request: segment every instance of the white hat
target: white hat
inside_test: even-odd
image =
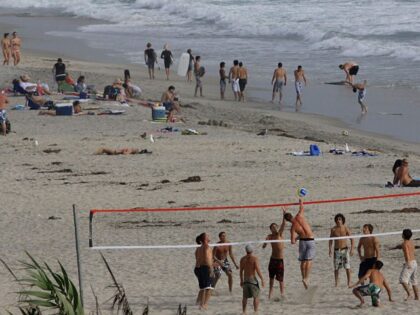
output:
[[[249,244],[247,245],[246,245],[245,249],[247,253],[252,253],[253,251],[253,247]]]

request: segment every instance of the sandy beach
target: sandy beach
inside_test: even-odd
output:
[[[231,91],[227,90],[227,101],[219,101],[217,78],[205,77],[204,98],[193,98],[194,86],[174,74],[169,82],[165,80],[163,71],[157,71],[156,80],[148,80],[145,67],[83,61],[64,55],[64,62],[74,78],[82,74],[101,91],[104,87],[123,75],[124,69],[130,69],[133,81],[142,87],[144,99],[158,100],[169,84],[175,85],[182,103],[182,114],[187,123],[153,123],[150,109],[133,103],[128,107],[92,100],[82,106],[86,108],[127,110],[124,115],[110,116],[51,117],[38,115],[37,111],[22,111],[8,110],[13,132],[5,137],[0,137],[0,162],[2,259],[16,268],[19,260],[25,259],[25,251],[53,265],[59,259],[77,283],[77,275],[72,206],[76,205],[80,218],[81,243],[86,311],[95,311],[95,302],[91,287],[97,295],[103,314],[110,314],[111,280],[98,252],[88,248],[88,217],[90,209],[113,209],[216,206],[266,204],[297,201],[296,189],[303,186],[309,190],[308,200],[316,200],[410,192],[417,192],[415,188],[384,188],[385,182],[392,180],[391,168],[396,158],[409,158],[411,174],[420,178],[420,149],[418,145],[351,128],[338,120],[308,113],[280,112],[266,104],[252,101],[242,104],[233,101]],[[272,222],[281,222],[281,209],[262,208],[249,210],[207,211],[149,214],[97,214],[94,223],[96,245],[130,245],[193,244],[196,236],[205,230],[215,242],[220,231],[226,231],[230,241],[264,240]],[[391,285],[395,302],[390,303],[382,293],[383,308],[376,310],[369,306],[357,309],[357,300],[346,286],[343,271],[339,288],[334,288],[332,257],[328,257],[328,242],[318,242],[310,289],[305,291],[301,283],[296,246],[286,245],[285,256],[286,301],[268,301],[268,287],[262,290],[260,314],[289,314],[296,312],[303,314],[394,314],[398,312],[417,314],[420,305],[418,301],[403,302],[404,292],[398,280],[404,258],[401,250],[391,249],[402,242],[400,236],[380,237],[383,272]],[[194,252],[191,248],[172,250],[127,250],[103,251],[117,278],[124,286],[134,314],[140,314],[147,302],[150,306],[150,314],[175,314],[180,303],[188,306],[188,314],[202,314],[195,305],[197,281],[193,274]],[[376,232],[400,231],[404,228],[419,228],[420,213],[402,213],[390,211],[419,206],[418,197],[340,204],[307,206],[307,216],[313,227],[316,237],[328,237],[335,213],[343,212],[353,233],[359,234],[364,223],[372,223]],[[0,67],[0,85],[4,86],[24,73],[53,87],[51,69],[57,57],[53,54],[24,51],[22,64],[17,67]],[[233,294],[229,295],[226,277],[222,277],[206,314],[241,314],[241,293],[238,274],[235,270]],[[0,287],[0,312],[15,311],[17,285],[5,269],[0,267],[2,283]],[[148,149],[152,154],[122,156],[94,155],[99,147]],[[368,150],[376,156],[357,157],[350,154],[336,155],[328,153],[331,148],[344,149],[346,142],[352,151]],[[317,144],[324,153],[318,157],[298,157],[287,153],[308,150],[310,144]],[[256,247],[255,253],[259,258],[267,282],[270,250]],[[17,104],[24,104],[24,97],[10,97],[10,108]],[[359,263],[356,255],[352,258],[353,278],[356,278]],[[245,254],[243,246],[233,247],[237,260]],[[182,135],[181,131],[190,128],[196,130],[202,135]],[[191,183],[181,181],[192,176],[200,176],[200,181]],[[167,125],[177,128],[179,132],[162,132]],[[369,209],[386,211],[383,213],[359,213]],[[319,86],[313,93],[331,93]],[[266,136],[255,135],[263,129],[269,130]],[[284,236],[289,239],[289,225]],[[419,245],[419,235],[413,235]]]

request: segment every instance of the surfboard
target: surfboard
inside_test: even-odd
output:
[[[182,53],[179,60],[178,64],[178,68],[177,73],[179,76],[185,77],[187,73],[190,57],[191,56],[187,53]]]

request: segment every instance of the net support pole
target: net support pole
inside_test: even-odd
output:
[[[89,216],[89,246],[90,248],[93,247],[93,220],[94,212],[90,211]]]
[[[83,296],[83,286],[82,271],[80,257],[79,233],[78,224],[78,218],[76,214],[76,207],[74,203],[73,206],[73,217],[74,221],[75,237],[76,252],[77,262],[78,275],[79,289],[81,305],[83,306],[84,305]]]

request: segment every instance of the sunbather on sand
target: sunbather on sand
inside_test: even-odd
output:
[[[144,154],[153,153],[146,149],[140,150],[136,148],[130,148],[114,149],[103,147],[97,150],[95,154],[98,155],[104,155],[102,154],[111,155],[121,155],[140,154]]]

